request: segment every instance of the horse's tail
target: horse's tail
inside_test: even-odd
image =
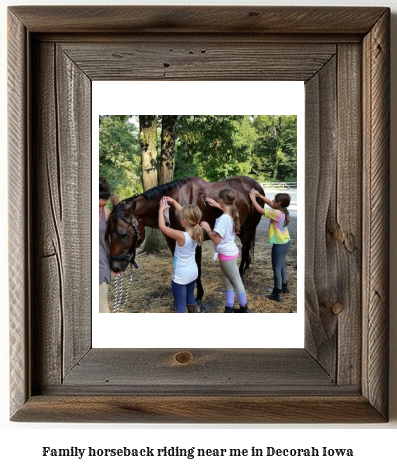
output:
[[[256,236],[256,228],[255,226],[255,231],[253,239],[251,244],[250,251],[252,254],[252,258],[254,259],[255,242]]]

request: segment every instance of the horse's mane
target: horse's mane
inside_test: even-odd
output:
[[[168,192],[181,187],[185,185],[192,177],[188,177],[177,180],[154,187],[144,192],[141,196],[145,196],[149,200],[154,198],[155,197],[160,194],[162,195],[167,193]]]
[[[176,180],[157,186],[138,194],[136,194],[120,202],[120,204],[124,204],[128,203],[132,201],[136,198],[140,196],[146,197],[149,200],[154,199],[158,194],[164,195],[168,192],[181,187],[188,183],[192,177],[192,176],[187,177]]]

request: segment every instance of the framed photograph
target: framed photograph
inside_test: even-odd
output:
[[[218,260],[214,262],[214,244],[208,240],[201,246],[201,281],[205,296],[199,295],[198,281],[195,292],[198,296],[199,314],[185,316],[180,329],[169,329],[168,325],[178,325],[181,315],[174,311],[171,278],[173,263],[171,252],[166,247],[158,253],[142,251],[143,243],[135,250],[135,261],[140,269],[129,266],[120,280],[112,276],[108,297],[109,312],[100,312],[97,280],[99,276],[98,239],[96,232],[92,233],[92,274],[93,284],[92,346],[122,348],[168,348],[179,344],[182,330],[190,348],[280,348],[303,347],[304,325],[304,81],[180,81],[92,81],[92,206],[97,207],[97,183],[99,176],[108,178],[112,192],[126,199],[141,192],[134,189],[134,181],[125,182],[123,162],[141,187],[141,156],[138,141],[140,132],[138,114],[148,114],[156,118],[160,136],[163,115],[171,115],[177,119],[174,180],[199,174],[205,181],[215,182],[230,176],[242,175],[253,167],[259,176],[250,175],[264,190],[271,201],[277,193],[287,192],[290,196],[288,233],[291,238],[286,264],[290,293],[284,293],[279,303],[265,297],[272,293],[274,278],[271,261],[272,244],[268,243],[269,218],[258,216],[255,232],[248,228],[252,243],[250,267],[244,271],[243,279],[250,314],[248,323],[240,313],[225,313],[224,287]],[[263,177],[264,168],[269,168],[268,174],[275,174],[274,134],[283,147],[283,160],[278,173],[291,177],[278,185]],[[127,130],[134,147],[117,147],[114,137],[119,129]],[[197,191],[195,195],[206,222],[213,209],[203,203],[205,193]],[[272,138],[271,157],[263,151],[264,136]],[[152,205],[153,222],[157,224],[158,204]],[[240,237],[235,237],[240,253],[244,250]],[[249,200],[248,189],[239,197]],[[218,148],[212,149],[214,138],[219,140]],[[261,168],[254,157],[261,154]],[[97,214],[94,210],[92,225],[96,224]],[[216,198],[219,186],[215,193],[207,196]],[[297,203],[299,199],[299,215],[297,219]],[[244,261],[240,256],[238,266]],[[158,144],[158,160],[161,151]]]
[[[10,258],[11,420],[26,422],[263,423],[375,423],[388,421],[389,115],[389,45],[390,9],[382,7],[250,7],[99,6],[19,7],[8,8],[8,74]],[[189,334],[183,331],[183,321],[170,327],[181,332],[178,344],[168,348],[92,348],[92,284],[91,271],[92,209],[91,86],[94,81],[303,81],[305,90],[305,253],[304,298],[305,335],[304,348],[203,348],[189,345]],[[247,316],[244,320],[254,330],[258,327]],[[209,332],[212,323],[203,320]]]

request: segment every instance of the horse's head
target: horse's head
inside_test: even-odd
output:
[[[145,235],[144,225],[139,217],[135,216],[134,211],[136,207],[136,203],[133,199],[123,201],[119,203],[117,199],[113,199],[113,210],[109,219],[107,229],[107,235],[110,240],[110,266],[113,272],[118,273],[123,271],[127,268],[128,264],[134,262],[136,248],[144,241]]]

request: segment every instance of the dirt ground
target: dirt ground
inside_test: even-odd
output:
[[[286,263],[290,293],[282,295],[282,302],[270,301],[265,295],[271,293],[273,286],[273,274],[271,264],[271,244],[267,243],[267,236],[269,221],[263,217],[257,228],[254,253],[250,267],[245,273],[243,279],[247,294],[248,305],[250,312],[257,313],[297,312],[297,218],[290,218],[289,230],[291,238],[291,247],[288,253]],[[136,313],[148,312],[153,313],[173,313],[173,300],[171,288],[171,278],[173,259],[168,249],[156,254],[147,254],[138,249],[136,259],[139,269],[133,269],[133,277],[123,312]],[[202,311],[206,312],[219,313],[224,311],[224,290],[218,261],[213,261],[213,244],[209,240],[203,244],[202,265],[202,281],[204,292]],[[109,304],[111,311],[113,308],[114,291],[112,283],[109,296]],[[124,278],[128,278],[130,269],[128,268]],[[236,237],[237,244],[241,248],[240,239]],[[127,286],[127,279],[124,280],[124,291]],[[237,298],[234,307],[238,307]]]

